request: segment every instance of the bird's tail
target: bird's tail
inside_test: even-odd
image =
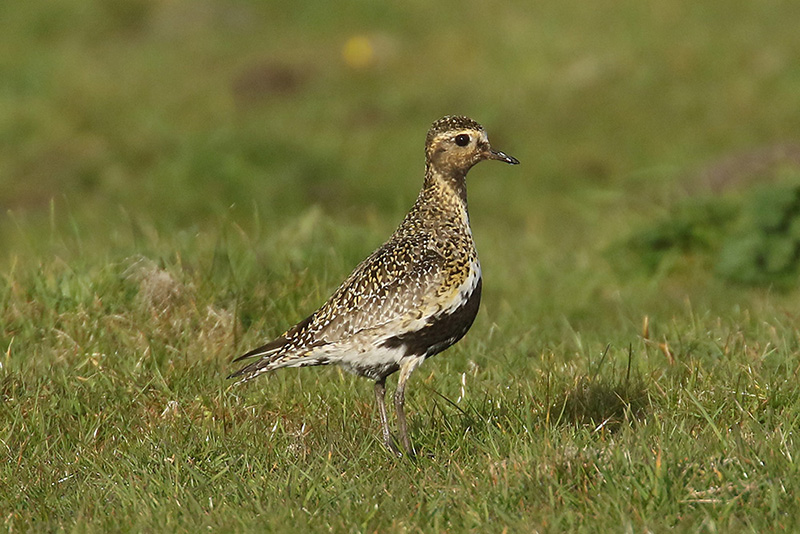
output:
[[[337,360],[329,355],[323,350],[320,351],[311,346],[298,351],[292,351],[285,353],[278,350],[271,353],[264,354],[262,358],[229,375],[228,378],[241,378],[236,384],[240,384],[249,381],[266,372],[285,367],[304,367],[309,366],[324,365]]]
[[[310,363],[299,364],[294,361],[299,357],[296,353],[299,348],[309,350],[320,344],[319,342],[303,347],[298,347],[293,341],[313,321],[314,313],[295,325],[278,338],[248,352],[234,359],[233,363],[252,358],[259,358],[258,360],[229,375],[228,379],[241,377],[238,383],[246,382],[265,372],[279,367],[305,365],[314,365]]]
[[[252,350],[234,359],[233,362],[238,362],[246,359],[255,358],[259,358],[257,361],[245,366],[227,377],[229,379],[245,376],[240,382],[246,381],[260,373],[259,369],[267,366],[280,356],[281,352],[288,343],[287,338],[283,336],[262,346]],[[252,374],[254,376],[247,376]]]

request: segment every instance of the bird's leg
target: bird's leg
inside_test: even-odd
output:
[[[405,397],[405,388],[407,380],[411,374],[423,361],[422,357],[410,359],[405,363],[401,367],[396,391],[394,397],[395,410],[397,415],[399,436],[406,453],[410,456],[415,456],[415,452],[412,447],[408,436],[407,423],[404,409]]]
[[[379,415],[382,427],[383,437],[385,446],[391,451],[398,455],[401,453],[394,444],[391,435],[389,427],[385,403],[385,377],[384,377],[376,381],[374,388],[377,407],[378,405]]]
[[[406,419],[404,411],[404,382],[398,382],[398,386],[394,396],[395,410],[397,415],[399,436],[403,446],[409,456],[414,456],[414,452],[410,445],[410,441],[408,436]]]

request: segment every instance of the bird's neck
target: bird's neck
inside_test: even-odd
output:
[[[448,168],[445,173],[429,164],[426,166],[425,179],[419,200],[431,204],[439,205],[442,209],[449,209],[466,212],[467,206],[466,172],[456,171]]]

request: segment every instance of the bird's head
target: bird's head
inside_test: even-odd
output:
[[[489,159],[501,161],[511,164],[519,164],[518,160],[499,151],[493,150],[489,143],[487,135],[482,126],[470,118],[463,116],[446,116],[434,122],[427,134],[426,145],[426,158],[428,163],[436,171],[443,173],[452,173],[465,174],[469,169],[480,161]]]

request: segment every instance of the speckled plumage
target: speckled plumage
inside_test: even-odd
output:
[[[336,363],[355,373],[376,380],[375,392],[387,447],[397,452],[389,433],[384,400],[386,376],[401,370],[395,398],[400,437],[407,452],[413,454],[407,434],[404,410],[404,387],[409,375],[425,359],[444,350],[460,339],[470,327],[478,311],[481,289],[481,271],[469,223],[465,177],[470,168],[482,159],[493,159],[515,164],[518,160],[491,149],[483,127],[468,117],[448,116],[434,122],[427,135],[425,180],[415,204],[392,236],[379,248],[363,261],[319,309],[276,339],[235,359],[259,358],[230,376],[245,382],[265,372],[284,367],[296,367]]]

